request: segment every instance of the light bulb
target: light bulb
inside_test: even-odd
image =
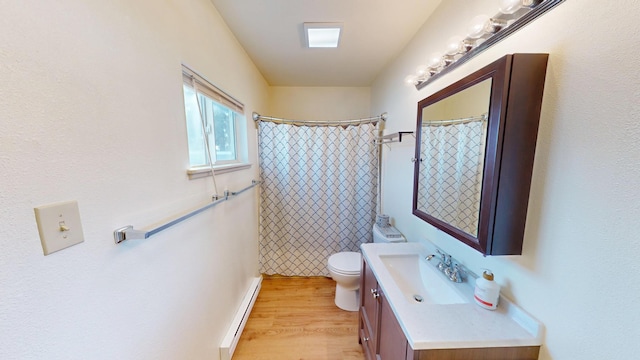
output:
[[[455,55],[461,52],[462,52],[462,37],[458,36],[453,36],[448,40],[446,52],[444,52],[448,55]]]
[[[427,74],[428,70],[428,66],[426,65],[421,65],[416,68],[416,74],[418,77],[422,77]]]
[[[519,10],[522,6],[522,0],[500,0],[499,5],[499,11],[505,14],[512,14]]]
[[[410,76],[405,77],[404,81],[406,85],[410,86],[414,86],[418,84],[417,76],[413,75],[408,75]]]
[[[435,69],[441,67],[443,64],[442,57],[439,53],[435,53],[430,56],[429,65],[429,67]]]
[[[476,39],[481,37],[484,33],[485,25],[489,20],[489,16],[482,14],[484,15],[479,15],[475,17],[471,20],[471,25],[468,29],[468,37]]]

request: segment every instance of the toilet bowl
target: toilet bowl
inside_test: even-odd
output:
[[[340,252],[330,256],[328,260],[328,270],[333,280],[336,281],[335,300],[335,304],[340,308],[347,311],[357,311],[359,307],[358,300],[358,292],[360,281],[361,254],[356,252]]]
[[[335,300],[335,304],[341,309],[348,311],[358,311],[359,307],[359,298],[360,274],[362,263],[362,258],[360,253],[356,252],[340,252],[330,256],[328,260],[328,270],[333,280],[336,281]],[[380,226],[376,223],[373,227],[373,242],[378,243],[383,243],[402,242],[406,241],[398,230],[390,226]]]

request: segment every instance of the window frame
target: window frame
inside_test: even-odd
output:
[[[235,144],[235,159],[214,161],[213,165],[209,165],[209,157],[206,153],[206,146],[204,152],[206,163],[201,165],[191,165],[191,158],[189,145],[189,141],[187,141],[189,160],[189,166],[187,173],[190,179],[211,176],[211,169],[213,168],[215,174],[222,173],[250,168],[251,164],[248,161],[248,136],[246,116],[244,110],[244,104],[226,92],[214,85],[198,73],[183,64],[182,67],[183,91],[184,119],[186,126],[188,122],[186,109],[187,107],[184,87],[189,87],[195,92],[195,96],[204,96],[219,105],[231,111],[233,119],[233,129]],[[215,146],[215,128],[213,133],[209,137],[209,146]],[[212,147],[212,157],[215,157],[215,151]],[[205,142],[204,135],[200,141]],[[204,105],[200,102],[199,106]],[[214,123],[210,126],[215,127]],[[189,137],[188,130],[186,135]]]

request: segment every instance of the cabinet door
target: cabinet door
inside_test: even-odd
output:
[[[361,282],[360,291],[361,295],[360,318],[361,337],[360,341],[366,353],[372,355],[367,357],[368,360],[377,353],[378,319],[379,314],[378,295],[377,297],[378,287],[377,281],[373,273],[364,259],[361,274]]]
[[[380,292],[380,314],[379,321],[380,325],[379,330],[378,348],[379,360],[392,360],[405,359],[407,354],[407,340],[386,298],[382,292]]]
[[[414,162],[414,181],[413,214],[469,246],[487,255],[522,255],[526,219],[548,58],[548,54],[514,54],[505,56],[422,100],[418,104],[418,119],[416,125],[415,158],[422,160]],[[478,104],[483,104],[467,116],[485,113],[488,117],[487,129],[474,140],[484,144],[483,158],[478,167],[478,175],[482,180],[480,190],[471,197],[481,199],[474,205],[477,228],[465,229],[463,224],[446,220],[446,206],[455,206],[458,199],[445,197],[444,201],[451,201],[451,205],[425,204],[422,199],[429,198],[429,194],[421,189],[430,188],[424,167],[429,160],[420,158],[430,151],[426,129],[423,125],[437,119],[460,117],[459,113],[440,114],[446,108],[460,108],[465,104],[468,91],[474,92]],[[442,162],[455,164],[455,155],[450,159],[445,158]],[[454,167],[442,174],[457,173]],[[445,183],[456,183],[445,177]],[[437,113],[437,117],[428,116]]]

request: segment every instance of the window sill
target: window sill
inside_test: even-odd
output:
[[[247,163],[242,163],[240,164],[234,164],[214,166],[214,171],[215,175],[238,171],[251,168],[253,164]],[[195,168],[191,168],[187,170],[187,174],[190,180],[211,176],[211,168],[207,167],[199,167]]]

